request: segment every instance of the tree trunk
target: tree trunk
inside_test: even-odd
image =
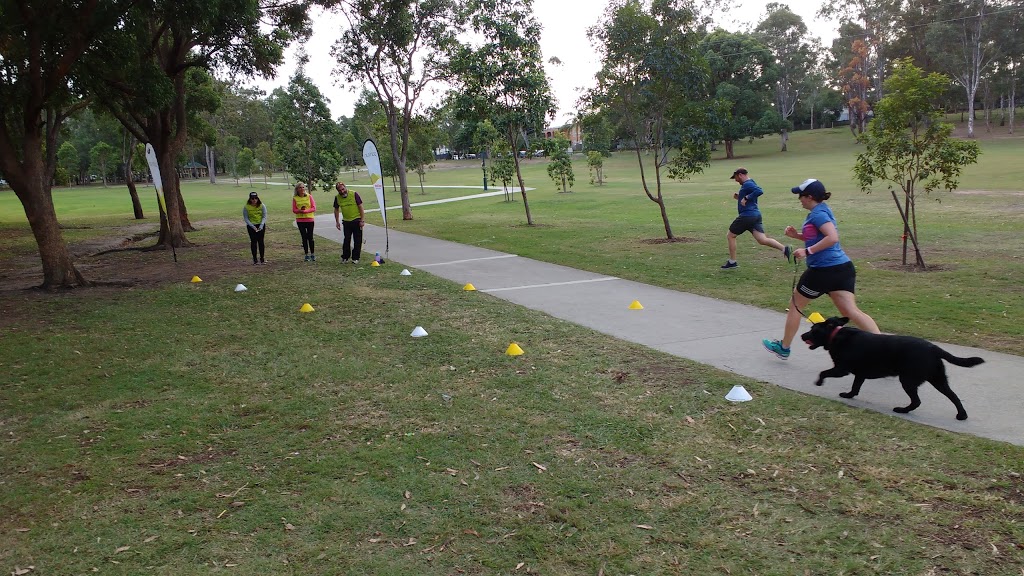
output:
[[[141,220],[145,218],[134,180],[133,172],[130,170],[131,162],[131,156],[126,164],[126,183],[132,202],[134,217],[137,220]]]
[[[727,159],[734,159],[734,150],[733,146],[734,142],[733,140],[725,140],[726,154]]]
[[[509,129],[509,141],[512,152],[514,163],[516,176],[519,184],[527,220],[527,224],[532,226],[534,224],[529,206],[524,182],[522,178],[518,153],[516,151],[516,132],[511,126]]]
[[[397,112],[392,109],[388,116],[388,125],[390,137],[390,147],[393,159],[395,163],[399,185],[403,216],[403,220],[412,220],[411,204],[409,199],[407,175],[406,170],[406,147],[400,137],[398,130]]]
[[[206,160],[210,184],[216,184],[215,155],[214,148],[206,144]]]
[[[789,137],[788,130],[782,130],[780,134],[781,140],[781,152],[786,152],[788,148],[788,141]]]
[[[1014,62],[1012,66],[1012,71],[1010,81],[1009,108],[1009,126],[1008,130],[1010,135],[1014,134],[1015,112],[1016,86],[1016,62]]]
[[[33,150],[30,142],[26,142],[25,149],[26,157],[24,174],[8,174],[12,187],[23,206],[38,247],[43,271],[43,289],[52,289],[91,285],[76,268],[62,235],[53,204],[51,195],[44,182],[47,177],[44,173],[41,160],[38,156],[41,152],[41,148],[37,147]]]

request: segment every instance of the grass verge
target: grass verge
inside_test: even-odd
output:
[[[196,574],[229,568],[235,574],[715,574],[1017,574],[1024,560],[1024,448],[942,431],[762,384],[613,339],[421,273],[402,278],[396,268],[318,266],[282,260],[230,274],[213,273],[248,250],[237,230],[210,226],[197,239],[180,282],[161,287],[5,297],[0,370],[9,377],[0,388],[0,516],[0,562],[6,570],[54,574]],[[755,402],[730,405],[722,396],[736,383],[753,393]],[[502,353],[513,340],[527,351],[518,358]],[[418,324],[431,334],[420,340],[408,336]],[[312,314],[297,313],[304,301],[315,306]],[[110,255],[139,266],[136,255]],[[194,270],[207,281],[188,284]]]

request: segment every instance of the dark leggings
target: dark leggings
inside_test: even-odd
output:
[[[252,227],[247,226],[247,230],[249,235],[252,255],[254,263],[257,262],[257,254],[261,263],[264,259],[265,250],[264,239],[266,230],[265,226],[258,231],[254,231]]]
[[[296,222],[301,236],[304,253],[309,254],[315,254],[314,241],[314,222]]]

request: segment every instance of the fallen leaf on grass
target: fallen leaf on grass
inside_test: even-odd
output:
[[[17,532],[26,533],[24,532],[28,532],[31,530],[28,528],[16,528],[15,531]]]
[[[411,499],[411,492],[407,490],[407,491],[404,492],[403,495],[405,499]]]
[[[123,552],[130,550],[131,546],[124,546],[117,548],[114,552],[115,554]]]
[[[22,576],[29,573],[35,569],[34,565],[31,565],[25,568],[20,568],[16,567],[12,573],[13,576]]]
[[[154,536],[147,537],[143,542],[145,543],[149,543],[154,541],[160,536],[156,535],[152,535]]]
[[[518,571],[518,570],[522,568],[525,564],[524,562],[519,562],[516,566],[514,570]]]
[[[417,541],[416,540],[415,538],[410,537],[408,541],[402,545],[405,547],[407,547],[415,545]]]
[[[647,530],[653,530],[653,527],[649,525],[643,524],[639,524],[634,526],[637,528]]]
[[[534,466],[541,472],[547,471],[547,467],[536,462],[531,462],[533,466]]]
[[[691,416],[687,415],[685,418],[685,421],[689,424],[694,424],[695,422],[695,421]]]

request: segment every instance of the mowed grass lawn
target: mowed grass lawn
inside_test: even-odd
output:
[[[767,385],[619,341],[421,273],[402,278],[398,266],[343,268],[328,258],[314,267],[298,261],[297,234],[287,221],[288,187],[257,188],[271,207],[270,266],[224,272],[227,261],[248,260],[248,243],[237,222],[248,187],[187,184],[185,191],[193,221],[202,223],[190,249],[179,251],[181,277],[165,286],[84,290],[63,294],[1,293],[0,410],[0,566],[8,572],[50,574],[780,574],[1019,574],[1024,563],[1024,448],[939,430]],[[978,341],[1019,342],[1019,328],[994,329],[995,313],[924,296],[938,289],[966,300],[978,289],[998,293],[1006,314],[1018,315],[1019,244],[1001,226],[1020,221],[1020,197],[981,181],[969,185],[988,194],[943,196],[920,213],[956,207],[957,219],[990,226],[987,232],[953,220],[933,224],[934,236],[952,238],[932,259],[938,272],[908,273],[870,262],[892,262],[899,228],[876,193],[866,197],[799,166],[816,155],[800,151],[800,138],[826,138],[814,144],[820,155],[842,157],[842,134],[795,135],[786,171],[751,145],[739,162],[718,162],[701,182],[669,185],[674,231],[693,241],[659,245],[660,218],[627,179],[628,157],[611,160],[609,185],[599,190],[581,180],[572,194],[557,194],[540,179],[543,163],[531,160],[535,229],[523,226],[522,205],[494,199],[416,208],[413,222],[391,221],[396,229],[467,235],[466,241],[608,273],[781,308],[793,270],[766,248],[741,245],[741,269],[730,275],[716,270],[724,259],[724,231],[734,212],[729,172],[742,162],[768,193],[762,204],[770,230],[803,218],[787,188],[812,174],[829,184],[846,245],[859,263],[862,301],[885,329],[923,309],[949,318],[917,318],[912,333],[939,325],[966,337],[977,319],[987,320]],[[123,189],[57,192],[58,211],[81,210],[64,221],[73,245],[132,222]],[[0,203],[4,247],[0,262],[8,271],[35,248],[25,224]],[[167,262],[168,254],[149,252],[81,258],[86,266],[103,257],[126,271]],[[722,398],[735,383],[745,385],[757,401],[733,405]],[[428,185],[464,180],[456,169],[429,173]],[[504,355],[510,342],[521,343],[525,356]],[[417,324],[431,332],[425,339],[409,337]],[[945,275],[968,284],[943,286]],[[892,236],[892,249],[873,246]],[[317,311],[297,313],[305,301]],[[449,192],[427,189],[429,199]]]

